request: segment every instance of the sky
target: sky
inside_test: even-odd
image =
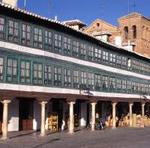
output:
[[[134,12],[134,9],[137,13],[138,12],[147,17],[150,17],[150,0],[26,0],[27,1],[26,10],[30,11],[35,13],[49,18],[54,19],[55,16],[57,16],[58,20],[61,21],[73,19],[79,19],[88,25],[98,18],[102,19],[114,25],[117,25],[117,19],[122,16],[128,14],[128,12]],[[24,0],[18,0],[18,7],[20,8],[24,8]],[[134,1],[135,1],[135,5],[134,6]]]

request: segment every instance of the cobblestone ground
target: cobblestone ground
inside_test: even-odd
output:
[[[19,135],[12,134],[12,133],[9,135],[10,139],[6,141],[0,141],[0,148],[150,148],[150,128],[133,128],[118,128],[116,129],[106,129],[102,131],[98,131],[92,132],[89,130],[82,130],[77,132],[72,135],[69,134],[65,132],[50,134],[48,136],[44,137],[40,137],[39,134],[23,134],[19,136]]]

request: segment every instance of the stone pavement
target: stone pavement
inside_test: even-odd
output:
[[[50,134],[45,137],[40,137],[38,133],[29,132],[28,134],[24,133],[20,135],[16,134],[17,133],[12,133],[9,135],[10,139],[6,141],[0,141],[0,148],[150,148],[150,128],[118,128],[116,129],[107,129],[100,131],[96,131],[92,132],[89,130],[82,130],[77,132],[72,135],[71,135],[66,132],[57,133],[53,134]]]

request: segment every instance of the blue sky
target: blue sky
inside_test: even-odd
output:
[[[128,12],[128,0],[27,0],[27,10],[50,18],[54,18],[56,15],[60,21],[71,19],[79,19],[86,23],[87,24],[89,24],[97,18],[101,18],[115,25],[117,24],[117,18],[127,14]],[[135,10],[140,13],[148,17],[150,17],[150,0],[133,0],[129,0],[130,12],[134,12],[134,1],[136,2]],[[18,0],[19,2],[19,7],[23,9],[23,1],[25,0]]]

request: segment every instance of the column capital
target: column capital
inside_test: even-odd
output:
[[[141,104],[143,106],[145,106],[146,103],[142,101]]]
[[[42,105],[45,105],[49,102],[47,101],[40,101],[39,103]]]
[[[112,105],[117,105],[118,102],[116,101],[112,101]]]
[[[131,104],[133,107],[134,102],[128,102],[130,106]]]
[[[67,101],[67,102],[69,105],[72,104],[74,105],[75,103],[75,101]]]
[[[96,102],[90,102],[91,105],[96,105],[98,103]]]
[[[2,100],[1,103],[3,104],[7,104],[11,103],[11,100]]]

